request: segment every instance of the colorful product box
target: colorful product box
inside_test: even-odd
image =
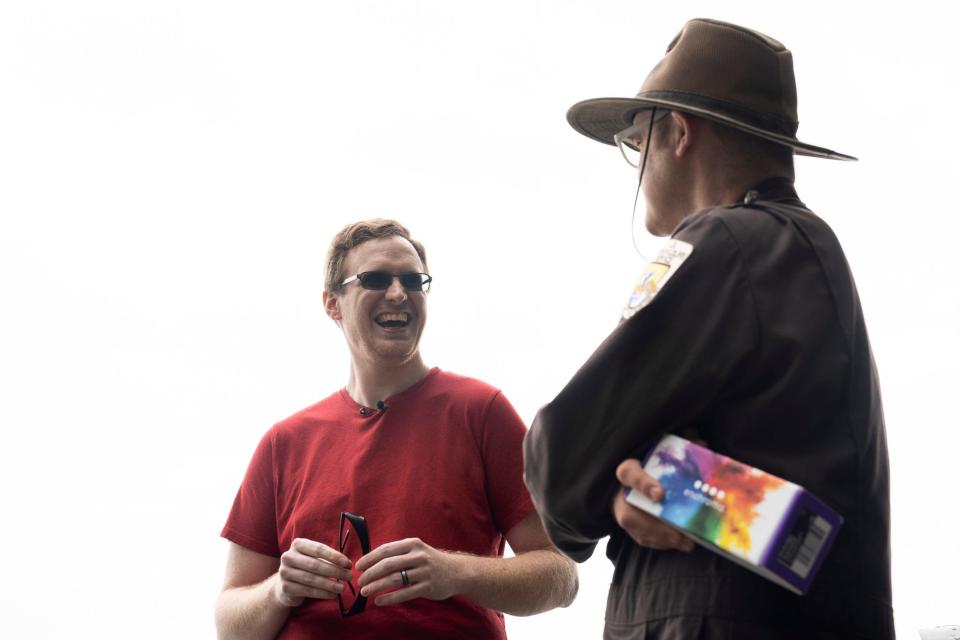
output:
[[[625,492],[627,501],[685,533],[699,544],[798,594],[804,594],[811,585],[843,522],[842,517],[800,486],[669,433],[661,439],[644,461],[644,469],[662,485],[665,495],[661,502],[655,502],[629,488]]]

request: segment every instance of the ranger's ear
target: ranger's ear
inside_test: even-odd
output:
[[[669,141],[673,148],[674,153],[677,157],[681,157],[689,153],[697,137],[702,133],[698,126],[700,123],[686,114],[678,111],[671,112],[672,122],[671,132]]]

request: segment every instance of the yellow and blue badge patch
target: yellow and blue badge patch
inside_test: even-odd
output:
[[[693,251],[693,244],[671,238],[657,253],[653,259],[646,265],[639,280],[631,294],[622,314],[622,320],[629,319],[638,311],[649,304],[686,259]]]

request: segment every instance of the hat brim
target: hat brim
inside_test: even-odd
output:
[[[567,111],[567,121],[578,132],[594,140],[614,146],[614,135],[633,124],[633,117],[638,111],[655,107],[679,111],[699,116],[790,147],[799,155],[837,160],[856,161],[856,157],[802,142],[795,138],[760,128],[718,111],[669,99],[635,97],[637,98],[595,98],[576,103]]]

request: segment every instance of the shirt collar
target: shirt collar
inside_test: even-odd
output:
[[[793,180],[786,177],[779,176],[765,179],[751,188],[738,201],[749,205],[756,200],[769,201],[805,207],[803,203],[799,198],[793,184]]]

